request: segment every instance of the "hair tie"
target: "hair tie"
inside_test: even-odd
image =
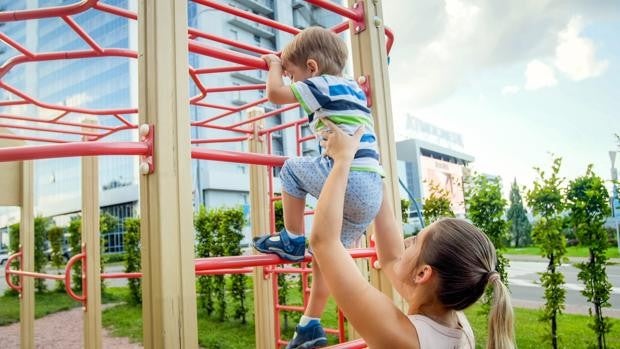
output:
[[[500,276],[498,272],[494,271],[492,271],[488,273],[489,277],[488,278],[488,283],[493,283],[497,280],[500,280]]]

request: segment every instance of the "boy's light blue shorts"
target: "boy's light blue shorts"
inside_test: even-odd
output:
[[[343,222],[341,233],[341,241],[346,248],[351,248],[365,232],[369,224],[375,217],[381,207],[383,192],[383,185],[381,176],[375,172],[357,171],[350,171],[345,196]],[[297,198],[304,199],[308,193],[317,199],[332,168],[332,160],[325,157],[297,157],[286,160],[282,168],[280,175],[283,191]]]

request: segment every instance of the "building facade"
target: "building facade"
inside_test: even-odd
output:
[[[2,80],[46,103],[94,109],[137,107],[137,61],[125,58],[92,58],[88,59],[53,61],[18,65]],[[57,225],[66,226],[71,219],[79,214],[81,207],[81,174],[79,157],[35,161],[35,209],[37,214],[53,217]],[[119,224],[106,238],[105,252],[121,252],[123,248],[123,219],[137,215],[139,193],[138,156],[101,156],[100,161],[100,204],[102,211],[119,218]],[[192,160],[194,184],[194,206],[216,207],[241,205],[249,215],[249,182],[248,165]],[[278,50],[291,39],[292,35],[188,1],[188,26],[206,32],[272,50]],[[88,49],[85,43],[59,18],[1,23],[1,30],[33,52],[71,51]],[[311,25],[332,26],[342,20],[339,16],[297,0],[229,0],[227,4],[301,29]],[[99,44],[107,48],[124,48],[137,50],[137,26],[135,21],[92,10],[71,17]],[[266,72],[256,70],[201,76],[204,86],[228,86],[265,83]],[[264,97],[264,91],[253,90],[209,95],[204,102],[222,105],[238,106]],[[0,0],[0,9],[10,11],[71,4],[75,1],[49,0]],[[272,136],[273,153],[279,155],[296,155],[295,131],[284,131]],[[40,117],[51,117],[32,107],[12,106],[0,108],[0,113]],[[18,222],[19,213],[17,209],[0,208],[0,232],[5,232],[8,225]],[[306,117],[299,108],[268,119],[265,127]],[[208,57],[189,53],[189,65],[196,68],[223,65],[221,61]],[[192,127],[192,139],[222,138],[221,131],[199,127]],[[191,121],[203,120],[218,112],[212,109],[190,106]],[[20,53],[0,40],[0,65]],[[103,141],[121,141],[138,140],[136,131],[124,131],[107,137]],[[211,148],[240,151],[247,151],[245,142],[203,145]],[[107,4],[137,12],[137,0],[110,0]],[[317,144],[307,141],[302,148],[304,155],[317,154]],[[225,122],[230,124],[247,118],[243,112],[227,117]],[[120,122],[113,118],[99,118],[98,123],[115,127]],[[0,100],[16,98],[4,90],[0,90]],[[251,53],[221,44],[209,42],[209,45]],[[71,115],[65,121],[81,121],[82,115]],[[190,97],[198,94],[197,86],[190,84]],[[137,122],[137,115],[123,115],[131,123]],[[0,235],[0,242],[7,243],[8,239],[5,233]],[[267,104],[267,112],[278,107]],[[66,136],[67,140],[79,140],[72,136]],[[310,134],[306,128],[303,133]]]

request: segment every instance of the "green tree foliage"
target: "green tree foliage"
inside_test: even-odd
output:
[[[608,244],[607,232],[604,228],[605,221],[611,212],[609,205],[609,196],[602,179],[594,174],[590,164],[585,175],[569,182],[566,198],[567,202],[567,207],[570,211],[570,219],[581,244],[589,248],[589,258],[587,262],[577,263],[579,270],[578,279],[584,282],[585,288],[582,293],[594,307],[594,320],[590,327],[596,332],[598,348],[606,348],[605,336],[610,330],[609,319],[603,316],[601,308],[610,306],[609,300],[612,288],[606,273],[606,264],[607,260],[606,251]]]
[[[124,223],[125,234],[124,235],[124,244],[126,256],[125,265],[125,273],[141,272],[141,260],[140,237],[140,222],[139,218],[127,218]],[[128,303],[135,305],[142,304],[141,279],[139,278],[130,278],[128,281],[129,290]]]
[[[72,253],[73,256],[77,254],[81,253],[81,217],[77,216],[73,216],[71,220],[67,229],[69,236],[68,238]],[[81,275],[82,273],[81,260],[79,260],[72,266],[72,286],[74,290],[78,291],[78,292],[82,290],[82,280]]]
[[[99,220],[100,242],[100,272],[103,273],[105,264],[107,260],[106,255],[106,251],[105,247],[107,244],[108,233],[115,231],[119,222],[118,218],[109,213],[105,212],[100,214]],[[106,285],[103,279],[101,282],[101,288],[102,294],[106,292]]]
[[[466,196],[467,216],[472,222],[476,226],[486,234],[495,246],[498,260],[496,269],[504,283],[508,285],[507,274],[507,269],[510,263],[503,254],[504,244],[507,239],[507,223],[503,218],[507,201],[502,197],[500,180],[497,178],[490,179],[482,175],[475,175],[469,179],[469,181],[466,186]]]
[[[62,248],[63,242],[64,228],[53,225],[48,231],[48,240],[50,244],[51,248],[50,259],[51,264],[54,268],[59,270],[63,267],[64,261]],[[64,282],[60,280],[56,280],[56,291],[64,291]],[[62,274],[59,271],[58,274]]]
[[[510,198],[510,206],[507,212],[506,217],[508,220],[510,234],[515,247],[529,246],[531,243],[531,225],[527,216],[527,210],[524,208],[520,191],[515,178],[511,187]]]
[[[202,206],[194,216],[194,223],[197,234],[196,254],[200,257],[214,257],[241,254],[239,243],[243,237],[242,230],[245,222],[242,208],[220,209],[207,210]],[[226,288],[226,281],[224,275],[202,276],[198,278],[198,287],[200,295],[200,304],[209,315],[214,314],[216,318],[222,321],[227,317]],[[245,291],[246,279],[245,275],[237,275],[232,277],[230,291],[234,301],[233,317],[246,322],[247,305],[245,299]]]
[[[403,223],[407,223],[409,218],[409,210],[411,203],[409,200],[402,198],[401,199],[401,213],[402,221]]]
[[[554,158],[550,175],[546,175],[544,171],[539,168],[535,168],[539,177],[534,181],[532,189],[527,192],[527,201],[537,219],[533,226],[532,235],[535,244],[539,246],[543,256],[548,259],[547,270],[541,274],[541,283],[544,289],[544,297],[546,301],[541,320],[550,323],[549,338],[554,349],[558,347],[557,317],[561,314],[564,308],[566,293],[564,286],[564,276],[558,269],[566,252],[566,239],[562,232],[563,224],[563,219],[561,215],[565,207],[565,202],[562,188],[564,179],[558,176],[561,166],[561,158]]]
[[[51,224],[51,219],[46,217],[38,216],[34,218],[34,240],[35,244],[34,249],[34,262],[35,272],[39,273],[43,272],[43,270],[48,261],[45,252],[46,246],[45,242],[47,237],[47,231]],[[36,278],[35,281],[35,287],[38,292],[44,292],[47,288],[44,279]]]
[[[8,230],[9,232],[9,248],[10,254],[18,253],[19,249],[20,242],[19,231],[19,223],[10,225]],[[11,269],[16,269],[20,268],[18,260],[14,260],[11,265]],[[13,284],[19,284],[19,277],[15,276],[11,276],[11,280]],[[17,294],[17,292],[12,289],[8,289],[6,293],[9,294]]]
[[[451,208],[450,194],[447,190],[443,188],[437,183],[431,181],[429,184],[429,192],[423,203],[423,214],[427,224],[430,224],[443,217],[455,217],[455,215]]]

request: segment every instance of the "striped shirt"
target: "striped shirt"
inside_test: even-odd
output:
[[[352,163],[351,170],[376,172],[383,176],[384,172],[379,162],[379,155],[373,120],[370,110],[367,106],[366,96],[359,86],[356,81],[347,78],[329,75],[322,75],[295,82],[290,85],[292,91],[303,108],[307,112],[311,129],[319,140],[319,133],[325,126],[320,119],[327,118],[348,134],[353,134],[359,126],[364,126],[364,133],[361,139],[360,146]]]

